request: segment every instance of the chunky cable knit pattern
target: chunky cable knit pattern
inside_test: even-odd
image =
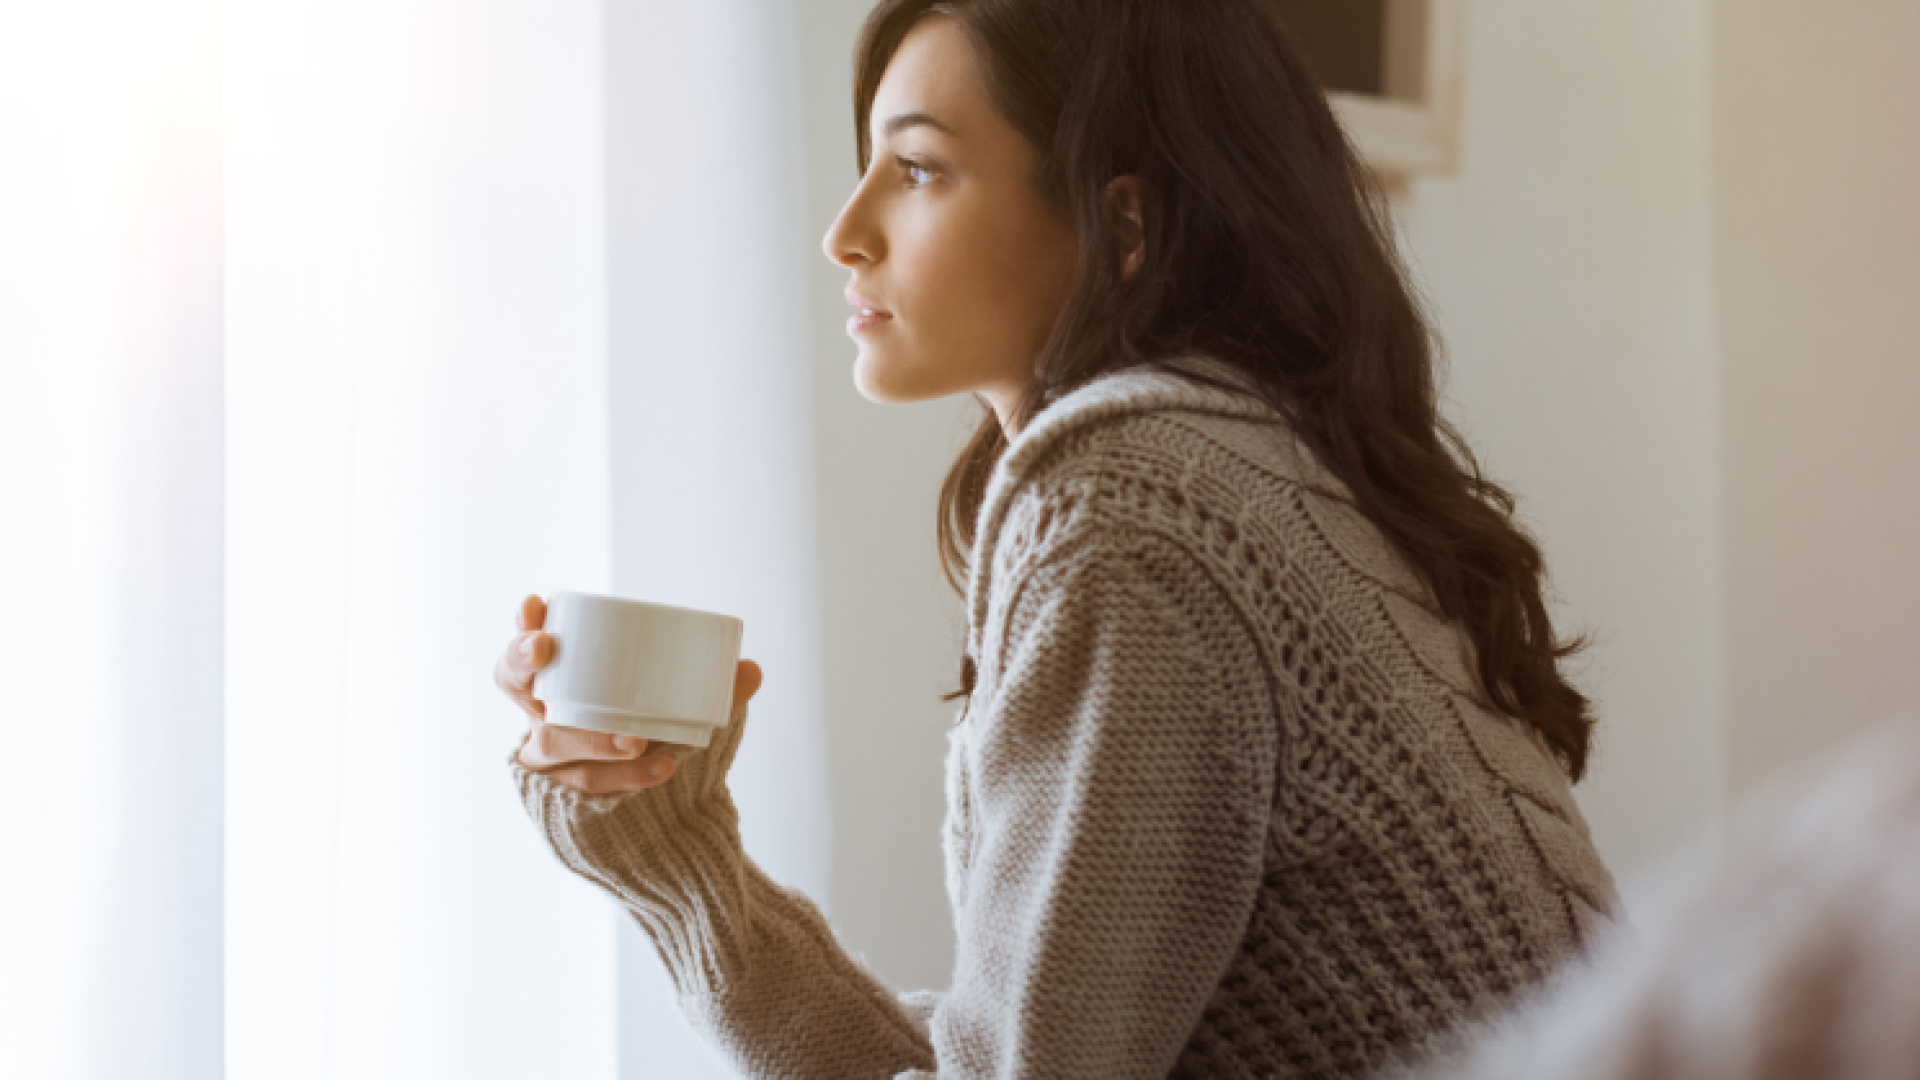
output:
[[[765,879],[742,853],[724,778],[747,714],[659,790],[585,797],[511,764],[528,809],[564,863],[618,898],[656,941],[690,1019],[746,1074],[757,1077],[1346,1077],[1395,1060],[1511,998],[1575,954],[1618,903],[1559,767],[1528,727],[1493,711],[1475,685],[1468,639],[1438,617],[1429,593],[1265,404],[1149,367],[1107,376],[1057,401],[1015,439],[989,485],[973,556],[967,645],[980,673],[972,703],[950,738],[944,842],[959,951],[950,988],[895,997],[845,954],[814,906]],[[1224,365],[1192,357],[1178,362],[1237,379]]]
[[[1568,966],[1520,1005],[1438,1047],[1436,1056],[1377,1080],[1920,1080],[1920,854],[1920,712],[1890,718],[1774,778],[1644,876],[1633,932],[1604,935],[1582,964]]]

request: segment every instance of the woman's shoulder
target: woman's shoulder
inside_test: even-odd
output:
[[[1037,554],[1098,541],[1117,532],[1152,531],[1184,547],[1204,547],[1216,533],[1229,534],[1251,516],[1261,513],[1260,505],[1304,484],[1311,475],[1283,421],[1171,409],[1135,412],[1065,433],[1007,491],[994,521],[993,554],[1001,564],[1018,564]]]
[[[1013,567],[1051,549],[1094,543],[1117,532],[1149,530],[1185,548],[1226,558],[1248,543],[1278,543],[1282,532],[1300,542],[1323,541],[1360,572],[1386,586],[1419,599],[1425,591],[1353,502],[1346,485],[1320,462],[1286,417],[1258,396],[1248,377],[1217,361],[1188,366],[1214,381],[1194,382],[1162,365],[1111,374],[1060,399],[1021,435],[996,475],[980,520],[979,547],[1000,567]]]
[[[1283,447],[1288,437],[1283,425],[1269,419],[1196,412],[1170,407],[1138,410],[1062,430],[1009,481],[982,521],[983,554],[996,570],[1011,573],[1034,561],[1112,542],[1124,534],[1154,533],[1183,548],[1205,546],[1211,534],[1245,517],[1249,493],[1220,482],[1234,472],[1251,470],[1269,475],[1269,483],[1294,483],[1298,469]],[[1223,455],[1237,458],[1231,469],[1221,469]]]
[[[1012,588],[1042,562],[1068,560],[1148,534],[1204,564],[1230,593],[1250,604],[1274,586],[1271,575],[1315,564],[1302,553],[1349,567],[1365,592],[1383,589],[1418,607],[1432,606],[1424,585],[1353,502],[1344,484],[1318,461],[1287,418],[1260,397],[1248,376],[1217,360],[1188,358],[1112,372],[1065,395],[1044,410],[1020,433],[995,469],[977,522],[969,582],[969,613],[975,626],[986,619],[990,596]]]
[[[982,524],[996,524],[1015,511],[1070,505],[1122,510],[1143,507],[1201,509],[1223,492],[1207,489],[1205,462],[1222,455],[1235,457],[1285,483],[1322,479],[1286,419],[1256,394],[1248,376],[1221,362],[1192,356],[1108,373],[1077,388],[1050,404],[1017,436],[996,468],[982,513]]]

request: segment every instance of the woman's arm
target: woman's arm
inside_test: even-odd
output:
[[[894,995],[841,950],[824,920],[805,896],[776,885],[744,856],[724,778],[746,721],[743,707],[706,752],[685,755],[676,778],[656,789],[613,795],[586,795],[511,763],[527,807],[564,863],[619,898],[657,945],[689,1021],[746,1075],[755,1077],[1160,1078],[1173,1066],[1238,946],[1253,910],[1270,816],[1277,737],[1264,663],[1223,592],[1190,555],[1152,533],[1108,528],[1099,538],[1040,553],[1014,580],[992,644],[989,700],[966,721],[975,824],[965,870],[954,986],[945,994]]]
[[[933,1063],[925,1032],[926,994],[897,998],[839,947],[823,917],[808,899],[771,881],[746,856],[739,841],[737,812],[723,781],[746,725],[743,704],[706,750],[683,755],[674,778],[656,789],[592,796],[523,768],[517,754],[508,760],[527,809],[564,865],[618,898],[651,938],[668,971],[686,1019],[747,1077],[887,1077]]]

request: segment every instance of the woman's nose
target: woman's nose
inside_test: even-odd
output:
[[[877,242],[871,227],[863,220],[857,191],[823,237],[822,250],[830,260],[843,267],[851,268],[875,261]]]
[[[846,243],[843,238],[841,222],[836,221],[823,238],[822,250],[830,260],[841,266],[850,268],[862,261],[862,253],[856,248]]]

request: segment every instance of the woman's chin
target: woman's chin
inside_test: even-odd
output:
[[[862,347],[854,363],[853,380],[860,393],[870,401],[881,404],[904,403],[922,400],[931,395],[917,391],[912,378],[878,355],[870,348]]]

